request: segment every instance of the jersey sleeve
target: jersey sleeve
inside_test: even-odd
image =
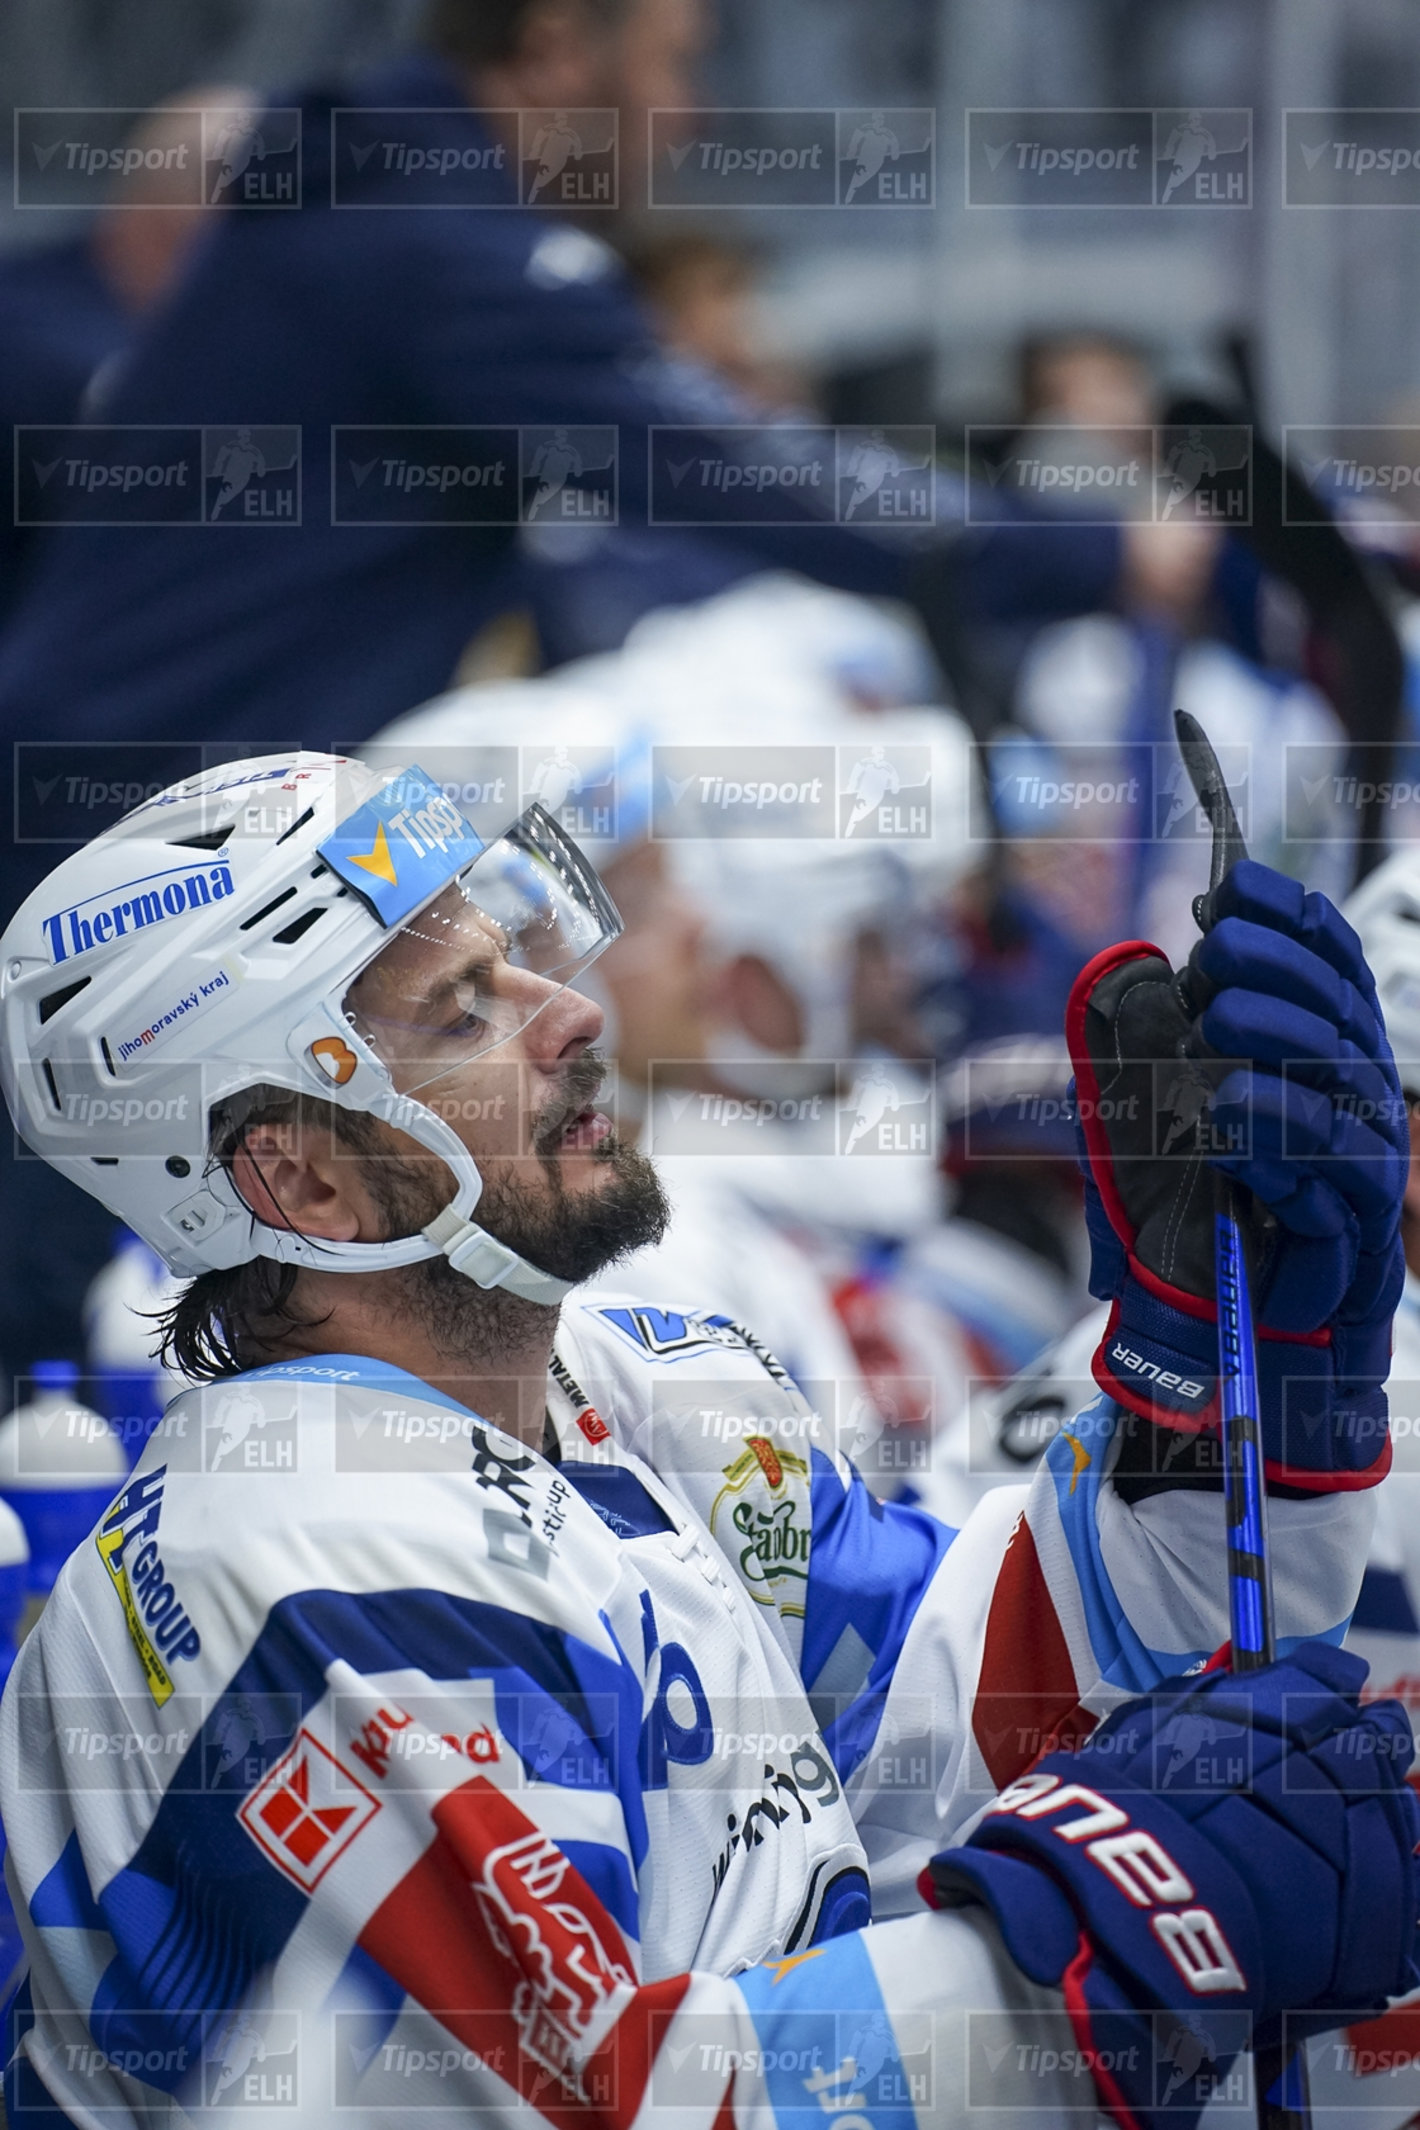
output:
[[[1102,1395],[1060,1431],[1027,1486],[997,1488],[975,1508],[912,1610],[874,1734],[848,1783],[854,1814],[869,1860],[875,1915],[901,1913],[915,1905],[917,1875],[930,1851],[960,1839],[998,1791],[1046,1752],[1084,1737],[1120,1703],[1204,1663],[1229,1637],[1224,1510],[1222,1493],[1174,1489],[1129,1505],[1108,1480],[1117,1409]],[[1306,1638],[1341,1642],[1360,1584],[1374,1508],[1364,1493],[1269,1501],[1269,1549],[1281,1655]]]
[[[805,2108],[856,2114],[895,2130],[906,2120],[966,2125],[975,2095],[1009,2089],[1065,2121],[1087,2087],[1058,1998],[1029,1986],[1005,1958],[984,1918],[927,1914],[850,1933],[731,1978],[703,1971],[647,1975],[638,1941],[638,1876],[646,1845],[635,1765],[641,1682],[605,1619],[579,1637],[512,1609],[415,1588],[367,1593],[308,1589],[276,1606],[238,1673],[197,1722],[176,1694],[149,1716],[139,1751],[172,1770],[138,1846],[115,1873],[95,1868],[118,1787],[100,1774],[85,1797],[74,1770],[127,1754],[118,1728],[99,1754],[81,1717],[86,1697],[47,1694],[41,1637],[4,1706],[7,1756],[28,1707],[45,1702],[47,1742],[27,1785],[76,1820],[56,1863],[22,1893],[31,1968],[11,2013],[5,2104],[15,2130],[55,2121],[149,2122],[167,2101],[189,2111],[261,2103],[373,2130],[426,2108],[476,2112],[489,2130],[540,2119],[566,2130],[630,2130],[671,2108],[708,2130],[801,2125]],[[87,1706],[122,1724],[99,1658],[61,1602],[65,1681],[91,1680]]]
[[[739,1578],[774,1614],[848,1794],[870,1865],[875,1916],[907,1913],[916,1903],[916,1877],[932,1851],[957,1839],[996,1792],[1045,1751],[1084,1735],[1118,1703],[1206,1660],[1229,1636],[1222,1494],[1174,1489],[1130,1506],[1108,1481],[1117,1409],[1101,1395],[1060,1432],[1028,1485],[993,1490],[955,1532],[920,1508],[877,1501],[852,1465],[853,1417],[816,1414],[750,1334],[720,1321],[621,1309],[622,1323],[681,1356],[646,1369],[637,1448],[704,1518]],[[1272,1573],[1282,1653],[1304,1638],[1341,1639],[1357,1595],[1374,1508],[1363,1494],[1270,1503]],[[725,1345],[717,1362],[709,1338],[717,1322]]]

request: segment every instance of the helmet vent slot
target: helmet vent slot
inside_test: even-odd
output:
[[[90,977],[84,976],[46,995],[39,1005],[39,1020],[42,1026],[58,1011],[90,983]]]
[[[171,847],[193,849],[205,851],[215,851],[221,848],[229,841],[235,826],[234,820],[206,833],[190,837],[170,839]]]
[[[279,932],[273,935],[274,943],[285,945],[295,944],[325,913],[325,905],[317,905],[303,912]]]
[[[276,846],[279,846],[314,818],[314,807],[307,807],[276,840]]]
[[[117,1078],[116,1072],[107,1038],[101,1036],[100,1041],[106,1069],[111,1077]]]
[[[293,885],[284,890],[250,917],[242,921],[239,928],[244,931],[252,929],[297,894],[297,888]]]
[[[62,1104],[51,1062],[45,1058],[42,1062],[42,1072],[56,1113],[62,1113]]]

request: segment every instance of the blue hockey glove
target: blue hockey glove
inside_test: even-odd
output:
[[[1236,2054],[1275,2033],[1285,2013],[1287,2038],[1336,2025],[1414,1987],[1420,1881],[1412,1852],[1420,1835],[1420,1809],[1404,1778],[1415,1751],[1409,1720],[1399,1702],[1357,1703],[1366,1665],[1324,1644],[1304,1643],[1290,1659],[1244,1677],[1223,1672],[1172,1682],[1151,1697],[1127,1703],[1075,1750],[1051,1753],[1003,1792],[964,1845],[938,1854],[922,1877],[922,1892],[935,1907],[986,1904],[1015,1963],[1038,1984],[1058,1986],[1106,2108],[1121,2124],[1188,2130]]]
[[[1095,1378],[1128,1409],[1174,1432],[1208,1431],[1217,1426],[1217,1343],[1213,1248],[1214,1169],[1233,1176],[1253,1194],[1260,1413],[1269,1479],[1315,1491],[1375,1484],[1389,1466],[1384,1382],[1389,1366],[1390,1322],[1405,1278],[1398,1224],[1409,1155],[1406,1108],[1358,938],[1329,901],[1255,861],[1240,861],[1203,902],[1206,931],[1179,977],[1150,945],[1131,941],[1098,955],[1077,978],[1068,1013],[1092,1250],[1091,1292],[1115,1305],[1095,1359]]]

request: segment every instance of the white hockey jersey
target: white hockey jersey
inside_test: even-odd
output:
[[[29,1956],[6,2095],[14,2130],[63,2117],[96,2130],[203,2118],[387,2126],[432,2106],[502,2124],[530,2108],[563,2130],[631,2130],[670,2108],[679,2130],[757,2130],[841,2115],[843,2130],[965,2123],[984,2104],[1046,2124],[1095,2119],[1092,2079],[1056,1997],[1024,1983],[981,1913],[927,1914],[917,1902],[916,1872],[1042,1749],[1211,1651],[1227,1634],[1221,1500],[1180,1493],[1128,1509],[1107,1484],[1112,1408],[1098,1400],[1054,1446],[1031,1487],[992,1494],[961,1532],[871,1496],[773,1358],[733,1324],[600,1297],[565,1308],[548,1387],[546,1454],[526,1447],[438,1385],[354,1355],[282,1364],[179,1397],[90,1541],[72,1557],[15,1668],[0,1716],[10,1881]],[[1353,1599],[1371,1515],[1365,1495],[1275,1505],[1274,1574],[1286,1634],[1340,1636]]]
[[[1346,1646],[1371,1666],[1364,1698],[1397,1697],[1406,1705],[1413,1723],[1420,1724],[1420,1280],[1410,1271],[1394,1322],[1392,1366],[1387,1386],[1393,1454],[1392,1468],[1376,1492],[1377,1522]],[[1375,2019],[1363,2020],[1311,2044],[1313,2102],[1341,2130],[1408,2130],[1420,2115],[1420,1996],[1406,2000]]]

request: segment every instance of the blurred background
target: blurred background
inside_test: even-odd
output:
[[[765,349],[807,371],[850,418],[934,419],[947,425],[1012,417],[1012,355],[1024,334],[1086,323],[1128,334],[1153,354],[1168,381],[1215,381],[1233,343],[1243,345],[1272,418],[1307,423],[1384,421],[1416,387],[1413,353],[1420,327],[1420,224],[1414,216],[1297,216],[1280,206],[1281,112],[1285,107],[1406,106],[1420,98],[1420,53],[1408,0],[1260,0],[1242,9],[1218,0],[1001,0],[986,11],[963,0],[720,0],[700,82],[709,105],[936,105],[941,159],[936,213],[875,217],[870,233],[818,214],[763,211],[749,217],[763,272],[755,304]],[[10,106],[144,106],[204,79],[283,87],[321,74],[350,77],[397,48],[419,18],[419,0],[10,0],[0,20],[5,152],[13,140]],[[1254,116],[1255,207],[1241,215],[1157,217],[1126,210],[978,215],[965,210],[961,147],[966,106],[1251,106]],[[14,214],[6,181],[0,235],[5,249],[52,240],[51,218]]]

